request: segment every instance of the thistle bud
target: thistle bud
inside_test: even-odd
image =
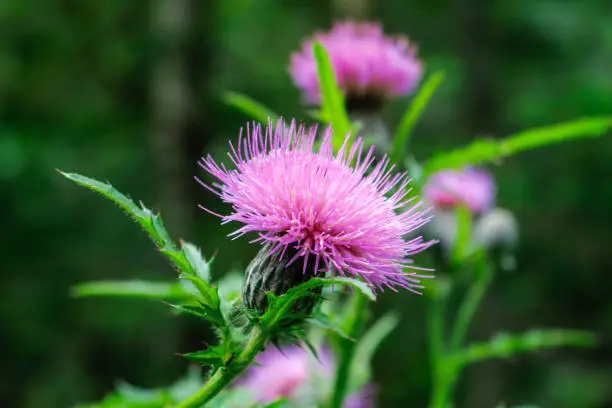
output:
[[[289,245],[284,252],[282,249],[274,251],[275,244],[266,243],[246,268],[246,278],[243,284],[243,300],[247,308],[263,312],[267,309],[269,303],[265,292],[271,292],[278,296],[283,295],[290,289],[306,282],[315,275],[311,263],[304,269],[304,257],[300,256],[294,259],[299,253]],[[319,286],[317,289],[312,289],[312,294],[301,298],[295,303],[292,311],[296,314],[307,315],[311,313],[321,296],[322,290]]]

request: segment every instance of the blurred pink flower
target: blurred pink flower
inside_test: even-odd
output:
[[[421,62],[416,57],[416,48],[410,45],[407,38],[399,36],[395,37],[385,36],[380,23],[347,21],[336,23],[330,32],[316,34],[304,43],[301,51],[292,54],[290,64],[290,72],[295,84],[303,90],[306,102],[318,104],[322,101],[316,63],[313,51],[313,41],[320,41],[329,53],[339,86],[348,98],[360,99],[369,97],[374,100],[379,100],[404,95],[414,91],[421,77],[423,69]]]
[[[419,229],[429,220],[420,209],[421,203],[413,204],[414,199],[407,199],[409,179],[406,173],[395,174],[386,157],[374,164],[373,148],[363,155],[363,143],[360,138],[350,145],[348,134],[341,149],[334,156],[331,127],[325,132],[319,151],[314,151],[316,128],[297,127],[294,120],[288,128],[281,119],[275,128],[270,124],[263,130],[261,125],[247,126],[246,137],[242,133],[236,146],[231,145],[230,159],[237,168],[229,171],[224,164],[217,164],[209,155],[199,164],[219,181],[210,186],[200,183],[232,205],[233,213],[221,217],[224,223],[235,221],[244,225],[230,235],[237,237],[255,231],[259,236],[252,242],[273,243],[271,254],[280,251],[282,257],[290,246],[295,252],[288,265],[303,256],[305,270],[309,267],[313,274],[332,270],[336,273],[362,278],[375,289],[403,287],[416,292],[423,287],[419,280],[429,276],[414,272],[406,273],[405,269],[423,270],[413,265],[411,256],[429,247],[434,241],[425,242],[421,236],[406,241],[405,236]]]
[[[270,346],[255,359],[259,365],[251,366],[236,385],[252,391],[256,403],[270,403],[282,398],[286,398],[297,405],[310,406],[317,403],[322,403],[329,399],[332,388],[336,368],[334,359],[328,349],[322,347],[318,352],[318,361],[311,352],[294,345],[280,349]],[[347,408],[374,408],[375,389],[368,385],[360,392],[347,397],[343,406]]]
[[[474,213],[481,213],[490,209],[494,203],[496,191],[496,186],[494,180],[490,174],[483,169],[467,168],[461,171],[447,170],[440,171],[434,174],[428,179],[423,191],[424,198],[438,210],[446,210],[453,209],[460,205],[465,205]]]

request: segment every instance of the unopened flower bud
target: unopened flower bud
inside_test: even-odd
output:
[[[275,250],[275,245],[271,243],[266,243],[246,268],[246,278],[243,284],[243,300],[247,308],[263,312],[267,309],[269,303],[265,292],[271,292],[278,296],[283,295],[290,289],[304,283],[315,275],[311,264],[304,268],[304,256],[297,256],[298,252],[289,245],[283,252],[283,248]],[[300,315],[307,315],[311,313],[321,296],[321,286],[314,290],[311,295],[300,298],[294,305],[293,312]]]
[[[510,248],[514,247],[518,239],[518,225],[516,220],[511,211],[501,208],[495,208],[482,215],[476,224],[474,229],[473,236],[474,242],[488,248],[497,247]]]

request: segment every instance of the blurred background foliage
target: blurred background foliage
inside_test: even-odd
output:
[[[222,104],[221,93],[228,89],[247,94],[286,116],[304,117],[299,96],[287,73],[289,53],[316,29],[328,29],[334,19],[348,17],[380,19],[388,33],[405,33],[418,45],[428,73],[444,68],[447,78],[419,124],[414,139],[414,154],[423,160],[436,150],[461,146],[476,137],[497,137],[525,128],[612,112],[612,3],[607,1],[521,0],[389,0],[378,2],[363,0],[150,0],[87,2],[67,0],[4,0],[0,2],[0,177],[3,277],[0,300],[2,357],[0,391],[1,406],[32,408],[70,407],[77,402],[96,400],[111,389],[118,378],[146,387],[166,385],[185,373],[187,364],[174,353],[195,350],[210,336],[210,330],[195,319],[172,317],[165,305],[128,300],[73,300],[69,295],[70,286],[83,280],[133,278],[170,279],[174,273],[154,250],[143,233],[111,204],[61,179],[55,168],[103,179],[162,212],[171,233],[199,244],[207,257],[217,253],[213,269],[215,276],[244,268],[255,251],[244,240],[230,241],[224,236],[232,230],[197,208],[198,202],[214,210],[224,210],[217,198],[200,188],[192,178],[200,173],[195,163],[202,152],[221,153],[248,118]],[[586,140],[522,154],[492,168],[500,184],[498,201],[515,212],[522,226],[517,272],[500,275],[477,318],[471,337],[483,341],[501,328],[521,331],[537,326],[592,329],[601,335],[602,346],[594,350],[558,350],[474,366],[467,371],[458,400],[458,407],[491,407],[500,402],[538,404],[544,407],[612,407],[612,303],[608,302],[610,291],[612,212],[612,137]],[[374,366],[381,407],[426,406],[428,374],[422,297],[388,293],[375,305],[378,314],[391,308],[401,312],[403,321],[378,354]],[[394,127],[409,100],[400,100],[389,106],[385,116]]]

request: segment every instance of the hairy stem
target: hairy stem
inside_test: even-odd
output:
[[[251,332],[245,347],[240,354],[225,367],[217,370],[199,390],[188,398],[177,405],[176,408],[199,408],[203,406],[217,395],[251,364],[257,355],[264,347],[268,338],[266,331],[260,326],[255,326]]]

